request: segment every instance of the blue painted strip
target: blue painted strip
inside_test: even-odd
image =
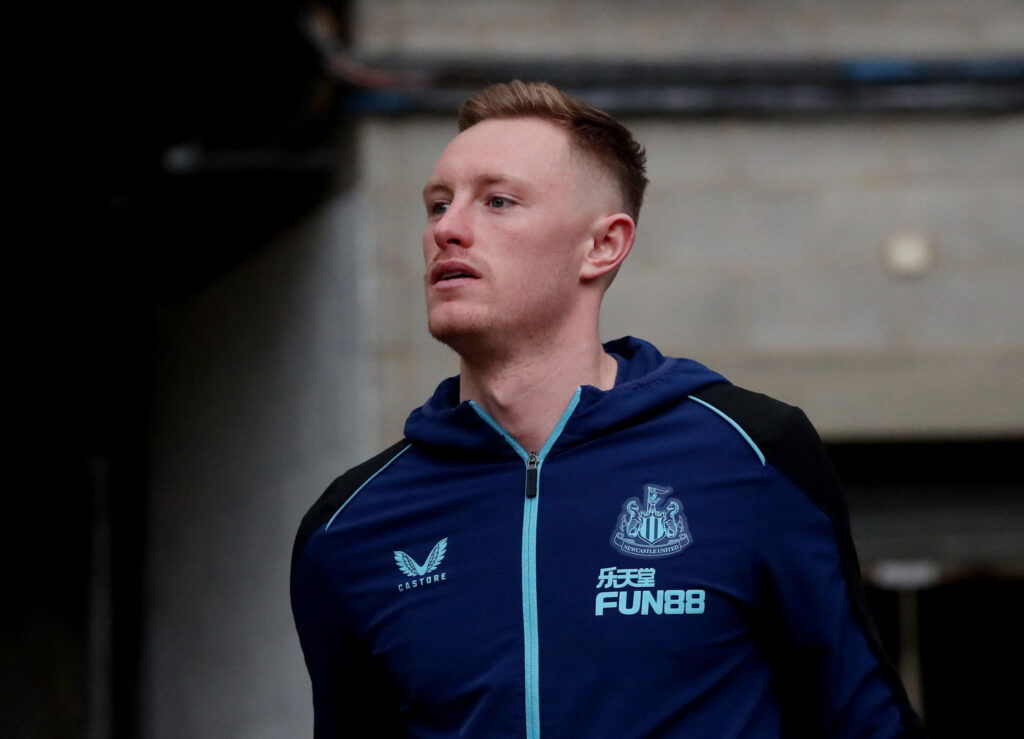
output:
[[[582,388],[578,387],[554,429],[537,456],[537,495],[533,498],[524,497],[524,503],[521,548],[522,599],[523,609],[526,739],[540,739],[539,670],[539,647],[537,605],[536,542],[541,468],[545,458],[560,436],[580,400]],[[470,401],[471,406],[481,418],[499,433],[528,464],[530,455],[492,418],[474,402]]]
[[[764,455],[756,444],[739,424],[726,414],[712,405],[690,394],[688,398],[695,401],[708,408],[725,420],[735,429],[754,451],[763,466],[767,463]]]
[[[335,519],[341,512],[361,491],[368,484],[410,448],[412,444],[408,444],[396,454],[386,463],[365,481],[345,502],[332,516],[327,523],[324,530],[327,531]]]
[[[879,83],[921,83],[949,81],[982,83],[992,81],[1011,80],[1024,74],[1024,61],[1019,57],[995,57],[978,59],[918,60],[903,58],[872,58],[852,59],[840,62],[838,68],[845,77],[858,82]]]

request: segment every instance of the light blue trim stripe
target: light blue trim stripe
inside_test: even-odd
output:
[[[524,665],[526,684],[526,739],[540,739],[539,674],[539,636],[537,598],[537,566],[536,559],[537,521],[540,496],[542,465],[548,453],[557,441],[580,400],[582,388],[577,386],[576,391],[548,439],[537,456],[537,486],[535,498],[525,498],[522,556],[524,618]]]
[[[521,587],[523,608],[525,707],[526,739],[539,739],[540,733],[538,685],[539,681],[539,658],[538,629],[536,607],[536,532],[539,492],[537,497],[531,498],[524,497],[523,521],[521,547]]]
[[[719,409],[703,400],[690,394],[688,398],[695,401],[711,410],[725,420],[735,429],[754,451],[763,466],[766,465],[765,457],[755,442],[750,437],[741,426],[730,417]]]
[[[470,400],[469,405],[478,415],[482,419],[496,431],[517,453],[525,462],[528,460],[529,455],[517,441],[506,431],[481,407],[474,401]]]
[[[408,444],[365,481],[355,491],[332,516],[324,527],[324,531],[328,530],[335,519],[341,512],[359,493],[362,489],[410,448],[412,444]]]
[[[582,387],[577,388],[565,411],[543,447],[538,453],[538,475],[539,473],[539,466],[562,433],[564,428],[579,402],[581,397]]]
[[[537,602],[536,543],[538,509],[540,496],[541,469],[545,458],[560,436],[580,400],[582,388],[577,386],[576,391],[548,439],[537,455],[537,495],[533,498],[524,497],[523,521],[521,547],[521,559],[524,644],[526,739],[540,739],[539,670],[539,648]],[[525,464],[529,464],[529,453],[480,407],[474,401],[469,403],[479,416],[500,434],[523,459]]]

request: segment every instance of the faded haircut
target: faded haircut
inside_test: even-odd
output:
[[[625,211],[637,222],[647,183],[645,151],[635,140],[629,130],[606,113],[588,104],[569,96],[549,83],[514,81],[489,86],[475,93],[459,108],[458,127],[461,132],[484,120],[535,117],[554,122],[565,127],[575,150],[586,154],[606,172],[618,186]]]

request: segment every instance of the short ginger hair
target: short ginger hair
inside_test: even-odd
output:
[[[635,140],[629,130],[605,112],[569,96],[549,83],[515,81],[493,84],[475,93],[460,107],[457,126],[461,132],[484,120],[534,117],[554,122],[567,130],[573,148],[587,155],[609,174],[619,189],[625,211],[637,222],[647,183],[645,151]]]

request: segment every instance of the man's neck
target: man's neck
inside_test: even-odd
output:
[[[595,330],[594,335],[582,340],[565,340],[555,337],[540,339],[512,351],[504,352],[499,359],[481,363],[462,357],[460,384],[461,400],[474,400],[528,452],[539,451],[553,431],[578,386],[591,384],[606,391],[614,385],[617,369],[615,359],[604,352]]]

